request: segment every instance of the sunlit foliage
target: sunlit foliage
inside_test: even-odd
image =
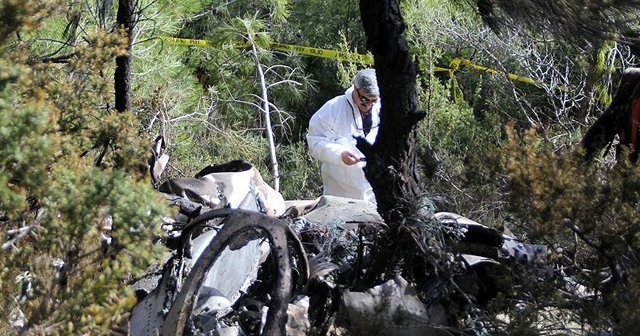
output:
[[[42,61],[41,54],[29,51],[29,46],[38,42],[41,21],[65,2],[8,2],[0,6],[2,22],[15,22],[0,37],[0,83],[0,204],[2,247],[0,251],[1,334],[14,334],[21,330],[58,334],[104,334],[122,327],[125,315],[135,302],[135,295],[123,284],[143,271],[163,250],[153,242],[158,233],[158,220],[164,209],[145,177],[146,138],[138,136],[139,122],[130,111],[119,113],[111,109],[113,81],[112,76],[115,56],[123,54],[125,42],[122,32],[91,29],[63,63]],[[108,149],[101,146],[108,141]]]

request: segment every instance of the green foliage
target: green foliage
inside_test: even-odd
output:
[[[354,0],[343,1],[331,0],[315,0],[311,1],[297,1],[292,4],[292,10],[297,14],[289,19],[289,25],[286,27],[282,27],[283,31],[277,33],[284,35],[287,30],[290,36],[295,33],[301,45],[312,46],[322,48],[334,48],[338,46],[341,41],[339,33],[345,38],[350,48],[356,49],[360,52],[365,52],[364,45],[365,38],[360,21],[359,6],[359,2]]]
[[[371,67],[371,65],[361,64],[354,62],[337,62],[337,68],[336,75],[341,88],[347,88],[353,85],[353,79],[356,73],[360,70],[364,68]],[[352,50],[343,32],[341,32],[340,36],[342,40],[339,44],[336,49],[339,50],[343,50],[349,52],[356,52]]]
[[[430,112],[425,121],[426,125],[425,135],[434,148],[444,148],[453,155],[457,156],[461,156],[473,151],[479,149],[487,143],[498,140],[501,132],[499,126],[494,124],[491,120],[477,120],[475,117],[471,108],[460,104],[455,104],[448,99],[448,88],[435,81],[431,85],[430,92],[421,94],[421,100],[424,101],[428,100]]]
[[[163,0],[155,1],[151,0],[141,1],[140,8],[146,8],[144,15],[152,17],[162,13],[162,18],[166,22],[155,22],[156,24],[163,25],[168,21],[177,27],[177,23],[181,19],[189,18],[194,15],[212,6],[211,1],[201,0],[179,0],[175,1],[171,0]],[[160,30],[165,32],[165,29]],[[153,5],[157,2],[157,5]]]
[[[606,80],[609,74],[615,72],[614,64],[608,64],[607,59],[615,44],[612,42],[602,44],[598,51],[596,59],[593,65],[594,67],[594,72],[591,76],[599,82],[594,83],[595,99],[601,103],[608,106],[612,101],[612,96],[609,92],[610,88],[606,85],[609,84]]]
[[[189,172],[187,175],[192,176],[205,166],[216,163],[222,163],[234,160],[241,159],[251,163],[259,167],[265,167],[268,153],[266,139],[260,137],[248,131],[238,131],[231,129],[220,129],[222,130],[208,132],[201,134],[196,133],[189,137],[177,138],[183,146],[176,148],[176,156],[184,158],[176,163],[181,170]],[[268,175],[263,175],[266,181]],[[184,152],[178,152],[178,150],[184,150]]]
[[[165,212],[163,204],[141,173],[145,171],[146,141],[138,135],[139,123],[133,112],[117,113],[108,108],[113,85],[112,74],[116,56],[125,52],[122,32],[107,33],[94,28],[73,48],[74,54],[65,64],[43,63],[38,62],[38,48],[28,49],[34,40],[7,40],[0,53],[0,203],[2,248],[0,252],[0,334],[13,334],[17,331],[8,325],[8,316],[19,311],[25,315],[28,332],[60,334],[106,334],[121,327],[122,319],[135,302],[135,295],[124,284],[142,271],[163,252],[154,242],[159,233],[159,219]],[[35,36],[42,36],[35,25],[40,14],[32,3],[15,4],[6,1],[3,6],[16,6],[15,12],[25,12],[21,25],[11,27],[15,32],[30,28]],[[107,155],[102,156],[105,143]]]
[[[51,122],[46,106],[43,101],[36,98],[23,104],[17,110],[13,93],[16,84],[8,84],[0,94],[0,116],[3,120],[0,130],[0,205],[4,211],[10,211],[15,215],[20,209],[27,195],[26,186],[33,187],[29,192],[39,195],[44,192],[42,188],[47,180],[47,166],[54,150],[57,137],[52,131]],[[26,68],[11,64],[5,58],[0,63],[0,73],[6,74],[15,79],[29,72]],[[9,82],[10,79],[6,77],[0,80]]]
[[[438,202],[438,211],[449,211],[465,214],[484,224],[493,225],[500,213],[502,194],[502,178],[498,176],[499,158],[496,154],[503,137],[500,121],[489,115],[481,119],[475,116],[472,109],[464,103],[457,104],[451,100],[449,86],[441,84],[436,77],[431,77],[431,81],[422,81],[428,89],[420,92],[419,99],[428,112],[427,117],[421,122],[419,144],[424,174],[424,187],[431,197],[442,200]]]
[[[290,7],[290,0],[270,0],[269,3],[271,7],[271,12],[270,16],[274,23],[286,23],[291,14]]]
[[[285,200],[305,199],[306,200],[318,198],[322,193],[322,179],[320,173],[320,164],[309,156],[305,142],[299,142],[284,146],[278,147],[278,157],[280,158],[281,192]]]
[[[51,8],[55,1],[53,0],[35,1],[5,0],[0,3],[0,18],[3,23],[2,28],[0,28],[0,45],[3,45],[14,34],[28,32],[34,29],[37,25],[46,16],[46,9]]]
[[[122,284],[133,277],[139,277],[149,264],[158,257],[163,247],[154,244],[154,238],[159,235],[159,217],[163,212],[160,201],[148,185],[142,185],[119,171],[111,171],[88,167],[76,167],[69,162],[66,167],[52,173],[56,178],[50,186],[50,191],[43,200],[43,207],[47,212],[42,220],[43,225],[36,232],[47,238],[38,241],[38,251],[45,251],[52,256],[58,256],[70,267],[66,270],[67,284],[54,295],[58,303],[53,304],[51,316],[44,315],[50,324],[59,321],[72,322],[75,333],[104,333],[111,328],[118,327],[122,320],[122,316],[130,310],[135,302],[135,295]],[[32,256],[24,252],[14,265],[27,265]],[[111,238],[110,244],[105,247],[103,240],[104,234]],[[111,228],[108,227],[107,221],[112,221]]]
[[[345,1],[327,0],[315,0],[311,1],[295,1],[292,5],[292,15],[287,24],[274,29],[274,38],[283,42],[299,45],[361,53],[366,54],[366,39],[362,27],[359,9],[359,2],[354,0]],[[328,59],[309,57],[303,57],[300,61],[305,65],[301,68],[315,81],[314,90],[307,92],[304,102],[297,105],[294,110],[300,122],[305,126],[312,114],[316,112],[327,100],[343,92],[350,85],[355,72],[366,66]]]
[[[209,96],[200,99],[197,106],[175,111],[168,116],[180,121],[180,125],[164,120],[153,128],[163,133],[169,142],[169,150],[175,170],[169,170],[169,175],[174,175],[178,172],[190,176],[205,165],[239,159],[249,161],[258,167],[267,180],[270,175],[265,159],[268,153],[264,131],[265,124],[261,89],[256,67],[256,59],[252,56],[251,46],[244,48],[237,47],[253,40],[258,51],[258,61],[265,75],[272,127],[279,143],[277,151],[288,146],[294,131],[292,127],[293,119],[289,108],[301,102],[305,92],[312,88],[312,83],[299,71],[300,57],[284,57],[265,48],[272,40],[272,29],[282,22],[275,19],[282,14],[274,13],[285,1],[279,1],[273,8],[268,6],[251,13],[241,6],[231,5],[219,10],[226,15],[205,17],[191,22],[182,30],[182,34],[202,35],[215,44],[214,48],[182,48],[188,61],[185,74],[193,79],[197,78],[198,84]],[[145,118],[154,119],[148,111],[157,110],[158,106],[145,103]],[[152,95],[147,101],[151,103],[156,100]],[[200,95],[203,91],[193,91]]]
[[[637,299],[636,279],[638,263],[636,258],[638,221],[633,209],[637,201],[637,170],[625,163],[610,172],[601,165],[587,167],[580,154],[564,149],[576,147],[585,126],[584,117],[599,113],[585,96],[608,97],[611,64],[624,64],[629,60],[616,58],[617,46],[603,46],[599,63],[594,65],[597,60],[550,40],[540,32],[531,32],[527,35],[508,32],[500,39],[487,33],[473,14],[448,6],[446,1],[418,1],[404,3],[411,49],[424,67],[446,66],[453,57],[461,56],[471,58],[472,62],[508,73],[514,73],[538,79],[548,85],[540,88],[522,83],[506,81],[504,75],[489,74],[464,67],[453,74],[465,101],[454,100],[453,76],[443,71],[418,77],[420,103],[428,114],[421,127],[422,162],[427,179],[425,188],[440,210],[457,212],[482,223],[498,227],[508,226],[520,237],[548,245],[552,252],[550,264],[559,264],[564,273],[548,268],[544,270],[510,265],[512,274],[500,288],[511,288],[493,302],[502,316],[488,328],[498,334],[511,335],[569,333],[583,334],[588,330],[607,330],[611,327],[618,334],[633,334],[628,321],[638,321],[637,309],[615,309]],[[585,287],[584,296],[563,296],[568,280]],[[534,124],[540,132],[521,143],[513,134]],[[512,140],[508,143],[502,126],[509,123],[513,126],[508,130]],[[558,329],[558,324],[567,325],[566,329]]]
[[[554,252],[550,261],[562,265],[564,273],[574,281],[584,286],[584,297],[574,298],[576,315],[589,326],[597,330],[613,329],[616,334],[632,334],[635,329],[627,321],[638,321],[640,314],[637,308],[623,309],[638,299],[637,282],[636,277],[640,268],[640,261],[637,256],[640,249],[640,217],[636,207],[640,199],[640,168],[623,159],[614,169],[604,170],[584,164],[582,153],[577,151],[561,155],[539,139],[535,131],[530,130],[522,138],[510,127],[508,146],[504,152],[504,166],[509,176],[509,192],[510,208],[520,226],[532,240],[545,242]],[[560,307],[563,303],[551,301],[550,305]]]
[[[18,307],[27,316],[31,330],[67,334],[105,334],[117,328],[135,300],[124,284],[161,253],[152,243],[162,209],[141,173],[145,168],[147,133],[164,135],[172,158],[168,176],[192,175],[206,165],[240,159],[254,163],[269,184],[271,179],[257,65],[250,48],[237,48],[250,35],[255,42],[267,85],[277,143],[282,193],[285,199],[313,199],[321,194],[319,164],[308,156],[304,135],[308,118],[325,100],[343,92],[362,65],[269,51],[265,46],[271,41],[366,53],[358,1],[315,0],[290,2],[286,0],[217,2],[194,0],[140,2],[133,44],[132,112],[118,113],[112,110],[114,58],[125,53],[124,32],[101,31],[95,3],[9,0],[0,2],[0,170],[0,241],[15,238],[5,232],[30,225],[32,232],[15,241],[16,248],[0,251],[0,316],[7,316]],[[583,55],[540,32],[512,33],[499,37],[489,32],[467,2],[442,0],[401,1],[409,45],[422,70],[418,79],[420,106],[429,113],[421,125],[420,137],[426,190],[443,207],[488,225],[519,224],[513,230],[532,240],[546,243],[554,249],[553,260],[565,266],[570,276],[597,293],[566,311],[568,318],[600,329],[612,325],[622,332],[632,329],[640,319],[632,303],[639,299],[637,250],[639,237],[636,211],[638,170],[625,163],[610,171],[584,166],[576,153],[559,155],[559,149],[575,146],[588,119],[597,112],[590,97],[607,102],[612,66],[627,63],[613,60],[622,50],[611,51],[612,45],[599,45],[599,52]],[[536,334],[535,325],[561,300],[549,290],[518,276],[527,272],[516,267],[511,275],[517,286],[494,301],[495,311],[506,311],[511,319],[501,330],[519,334]],[[452,59],[461,56],[483,66],[540,80],[549,86],[540,87],[509,81],[504,74],[491,74],[464,66],[454,73],[428,71],[435,67],[447,67]],[[214,48],[175,46],[159,38],[167,35],[211,40]],[[17,278],[29,270],[34,290],[23,297]],[[57,257],[65,262],[63,286],[52,263]],[[519,139],[517,131],[535,124],[541,132]],[[1,319],[0,333],[9,334],[14,331]],[[513,123],[508,144],[503,125]],[[103,234],[113,239],[110,246],[102,246]],[[114,6],[104,27],[113,25]],[[615,282],[604,282],[602,273],[611,275]],[[113,220],[112,229],[104,229],[107,217]],[[514,302],[524,303],[528,309],[519,310]]]

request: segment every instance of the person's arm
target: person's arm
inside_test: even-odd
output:
[[[306,136],[311,156],[323,162],[335,164],[343,163],[342,157],[342,153],[351,150],[347,147],[332,141],[337,137],[333,125],[336,119],[333,114],[338,113],[332,107],[331,103],[327,103],[319,110],[312,117],[309,124],[309,130]]]

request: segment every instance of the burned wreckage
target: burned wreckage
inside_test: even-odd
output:
[[[311,201],[286,201],[263,181],[258,171],[247,162],[237,161],[206,167],[193,178],[170,179],[159,185],[157,179],[167,158],[160,154],[161,146],[156,145],[152,169],[153,181],[176,211],[175,217],[164,219],[163,226],[168,235],[163,242],[172,251],[169,258],[132,285],[139,299],[129,319],[129,332],[134,336],[169,335],[298,335],[316,334],[442,335],[442,329],[452,322],[446,306],[436,301],[424,302],[417,286],[407,281],[399,274],[372,288],[358,287],[358,280],[372,263],[368,251],[385,225],[372,203],[326,195]],[[496,272],[490,271],[507,261],[525,263],[544,258],[547,247],[522,243],[512,237],[453,213],[439,212],[431,215],[434,222],[453,231],[451,238],[468,247],[456,255],[475,287],[477,299],[491,297],[497,289],[493,282]]]

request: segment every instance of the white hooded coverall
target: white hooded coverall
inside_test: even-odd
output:
[[[345,94],[334,98],[325,103],[310,119],[309,130],[306,137],[311,155],[323,163],[321,170],[325,195],[330,195],[364,200],[375,202],[375,196],[369,183],[365,177],[363,169],[366,163],[362,162],[349,166],[342,162],[341,155],[343,151],[350,150],[360,157],[365,157],[356,147],[355,137],[364,137],[369,143],[373,144],[377,136],[379,123],[379,115],[381,104],[380,100],[373,105],[369,113],[372,113],[372,127],[366,138],[364,134],[361,114],[353,99],[353,87],[346,90]]]

